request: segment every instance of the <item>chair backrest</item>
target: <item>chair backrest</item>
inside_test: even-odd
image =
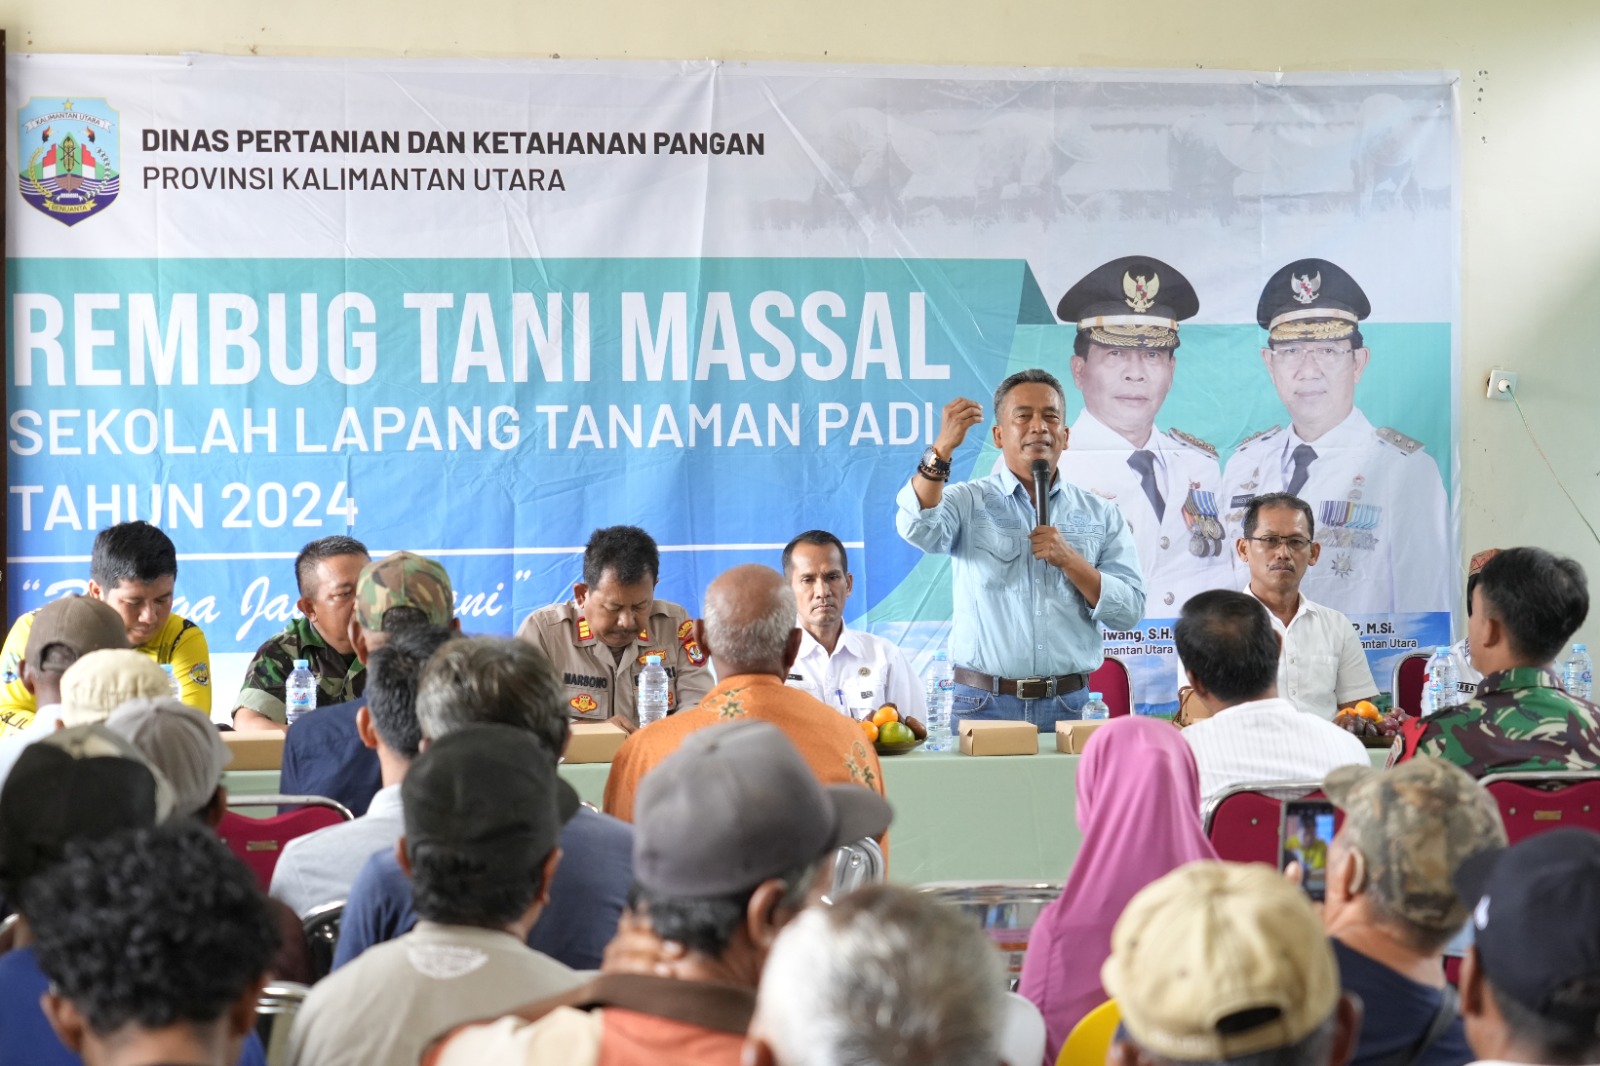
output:
[[[1094,1009],[1075,1025],[1064,1042],[1056,1060],[1056,1066],[1104,1066],[1112,1040],[1120,1023],[1120,1010],[1115,1000],[1109,1000]]]
[[[229,799],[227,809],[218,827],[219,838],[253,871],[264,890],[270,887],[272,874],[283,847],[290,840],[328,826],[353,819],[351,812],[337,801],[318,796],[254,795]],[[293,809],[261,818],[250,817],[235,808],[286,807]]]
[[[1280,829],[1282,803],[1287,795],[1320,800],[1324,798],[1319,781],[1248,783],[1228,790],[1205,805],[1203,819],[1205,832],[1221,860],[1237,862],[1263,862],[1277,867],[1281,866]]]
[[[836,848],[831,890],[828,899],[836,900],[858,888],[884,881],[885,867],[884,856],[877,842],[869,837]]]
[[[258,999],[256,1031],[265,1051],[267,1066],[282,1066],[288,1062],[289,1034],[296,1016],[310,992],[307,986],[293,982],[275,982],[264,987]]]
[[[1043,1061],[1047,1036],[1045,1022],[1037,1006],[1017,992],[1007,991],[1005,995],[1005,1008],[1001,1037],[1001,1061],[1009,1066],[1032,1066]]]
[[[927,893],[975,918],[1001,953],[1006,969],[1007,988],[1014,991],[1019,983],[1022,963],[1032,928],[1045,907],[1059,896],[1063,888],[1062,882],[1042,882],[1018,880],[993,880],[989,881],[939,881],[916,885],[916,891]]]
[[[1419,651],[1406,654],[1396,662],[1392,676],[1391,693],[1392,705],[1412,716],[1419,716],[1422,712],[1423,694],[1429,653]]]
[[[302,918],[302,926],[312,967],[313,979],[319,980],[331,972],[345,901],[339,900],[315,907]]]
[[[1109,711],[1108,718],[1115,718],[1132,714],[1133,702],[1128,669],[1123,661],[1113,656],[1106,656],[1101,666],[1089,675],[1088,690],[1101,692]]]
[[[1566,771],[1545,773],[1526,773],[1516,772],[1486,775],[1480,782],[1496,801],[1510,843],[1557,828],[1575,826],[1600,832],[1600,771]]]

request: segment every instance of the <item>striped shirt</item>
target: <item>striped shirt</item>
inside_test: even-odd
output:
[[[1286,699],[1270,698],[1235,705],[1183,729],[1182,736],[1191,746],[1199,771],[1202,806],[1236,785],[1275,781],[1321,781],[1328,772],[1342,765],[1371,765],[1365,746],[1352,734],[1315,715],[1302,713]]]

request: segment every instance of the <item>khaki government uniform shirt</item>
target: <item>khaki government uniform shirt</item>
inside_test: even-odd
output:
[[[562,679],[571,719],[582,721],[606,721],[615,714],[636,725],[636,684],[647,655],[660,652],[669,680],[669,712],[695,707],[715,683],[703,652],[693,638],[693,625],[681,605],[655,599],[651,607],[648,623],[618,660],[611,649],[593,634],[578,607],[570,601],[541,608],[529,616],[518,630],[517,637],[538,647],[550,660]]]

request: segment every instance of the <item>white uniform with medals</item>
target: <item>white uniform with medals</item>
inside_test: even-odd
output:
[[[1153,453],[1155,482],[1165,504],[1161,518],[1144,490],[1141,473],[1129,465],[1132,444],[1084,410],[1072,424],[1068,447],[1059,460],[1060,475],[1074,485],[1114,502],[1133,532],[1146,588],[1146,616],[1175,618],[1186,599],[1208,589],[1234,587],[1233,552],[1220,518],[1222,473],[1214,450],[1204,442],[1173,429],[1152,432],[1145,449]]]
[[[813,636],[802,628],[801,648],[785,682],[854,719],[865,719],[885,703],[895,703],[902,716],[914,716],[926,723],[925,698],[919,677],[902,651],[893,643],[864,631],[844,627],[831,656]]]
[[[1296,494],[1310,504],[1316,520],[1316,539],[1322,546],[1319,562],[1307,571],[1300,590],[1306,597],[1352,616],[1451,611],[1458,583],[1450,537],[1449,506],[1437,464],[1417,441],[1389,428],[1374,428],[1357,407],[1338,425],[1314,442],[1303,441],[1294,430],[1275,427],[1242,443],[1226,465],[1224,502],[1230,537],[1242,536],[1241,521],[1250,496],[1287,490],[1295,471],[1295,449],[1308,443],[1317,455],[1309,463],[1306,480]]]

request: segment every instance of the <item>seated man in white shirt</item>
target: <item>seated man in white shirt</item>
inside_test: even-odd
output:
[[[847,630],[843,620],[843,608],[853,588],[846,550],[835,534],[815,529],[794,537],[784,549],[781,566],[797,602],[802,639],[799,653],[785,681],[856,720],[867,718],[885,703],[894,703],[901,713],[926,721],[925,698],[920,679],[901,650],[889,641],[860,630]]]
[[[1196,696],[1212,715],[1185,728],[1182,734],[1196,756],[1203,805],[1238,785],[1279,781],[1321,781],[1331,770],[1344,765],[1369,765],[1367,751],[1358,738],[1319,716],[1302,713],[1278,694],[1280,637],[1264,606],[1248,594],[1214,589],[1197,595],[1185,603],[1174,631],[1175,644]]]
[[[1378,690],[1354,626],[1343,613],[1304,597],[1299,589],[1308,569],[1319,562],[1321,547],[1314,539],[1315,527],[1311,508],[1304,500],[1283,492],[1257,496],[1247,506],[1242,523],[1243,536],[1237,543],[1238,558],[1249,568],[1250,580],[1244,591],[1267,607],[1272,624],[1283,644],[1277,672],[1277,693],[1300,710],[1331,721],[1340,711],[1377,696]]]
[[[403,833],[400,790],[406,773],[421,748],[422,734],[415,707],[418,678],[433,652],[446,642],[460,636],[457,630],[420,624],[393,632],[367,659],[366,703],[356,711],[355,726],[362,743],[377,753],[383,785],[362,817],[326,827],[288,842],[274,870],[269,893],[292,908],[302,918],[324,904],[346,900],[357,875],[374,851],[389,850]]]

